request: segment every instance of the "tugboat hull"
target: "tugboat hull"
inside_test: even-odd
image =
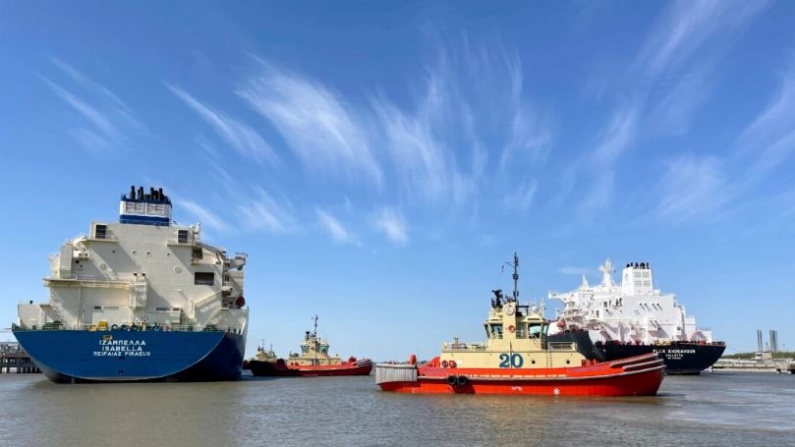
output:
[[[345,363],[334,365],[287,365],[282,358],[275,361],[270,361],[252,360],[248,361],[248,366],[254,376],[265,377],[306,377],[329,376],[365,376],[370,374],[374,364],[369,360],[365,359],[352,363]]]
[[[383,391],[424,394],[508,394],[562,396],[655,396],[665,375],[662,361],[655,353],[641,356],[605,363],[590,362],[585,366],[569,368],[530,369],[526,370],[518,369],[510,370],[494,368],[452,368],[416,367],[412,365],[376,365],[376,381]]]

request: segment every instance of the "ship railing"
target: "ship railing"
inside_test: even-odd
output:
[[[418,371],[416,365],[410,364],[376,364],[376,384],[395,382],[417,382]]]
[[[113,279],[105,277],[99,277],[91,275],[64,274],[57,277],[46,277],[43,281],[47,286],[61,283],[63,281],[67,281],[77,283],[83,287],[100,288],[128,288],[131,283],[127,280]]]
[[[211,324],[204,325],[192,324],[179,324],[173,325],[165,323],[161,324],[157,323],[138,323],[116,324],[106,324],[84,323],[67,325],[56,321],[28,327],[22,327],[14,325],[15,330],[75,330],[105,332],[148,331],[179,332],[227,332],[235,334],[242,334],[244,329],[230,326],[218,326]]]
[[[482,344],[465,344],[461,343],[457,344],[453,344],[442,347],[442,352],[459,352],[471,352],[484,351],[486,350],[486,346]]]

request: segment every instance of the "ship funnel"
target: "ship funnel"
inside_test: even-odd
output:
[[[135,186],[131,186],[130,193],[130,198],[123,195],[120,205],[120,223],[125,224],[151,225],[160,226],[167,226],[171,224],[172,210],[170,199],[162,193],[162,188],[156,189],[153,187],[149,189],[150,194],[144,194],[144,189],[141,185],[137,190],[137,195]]]

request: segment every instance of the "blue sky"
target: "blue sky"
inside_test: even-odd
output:
[[[511,289],[510,274],[499,267],[519,252],[521,300],[539,302],[549,290],[569,290],[579,285],[582,273],[598,282],[597,266],[608,256],[619,266],[632,261],[651,261],[659,289],[672,293],[733,352],[754,350],[757,330],[779,330],[779,346],[795,349],[794,270],[795,166],[795,2],[734,1],[488,2],[9,2],[0,2],[0,146],[4,159],[1,187],[5,255],[0,260],[5,284],[0,319],[11,325],[18,301],[46,300],[47,257],[67,239],[87,231],[90,220],[115,220],[118,196],[132,185],[162,186],[175,201],[175,219],[181,223],[201,222],[208,242],[249,253],[246,296],[251,308],[249,354],[263,340],[281,354],[295,350],[316,313],[334,352],[382,359],[432,356],[451,336],[480,341],[492,288]],[[547,302],[549,318],[560,304]]]

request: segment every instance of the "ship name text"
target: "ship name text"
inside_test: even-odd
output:
[[[142,340],[134,340],[119,339],[115,340],[99,340],[99,345],[100,349],[93,352],[93,356],[98,357],[105,357],[109,356],[116,357],[148,357],[152,354],[146,347],[146,341]]]

